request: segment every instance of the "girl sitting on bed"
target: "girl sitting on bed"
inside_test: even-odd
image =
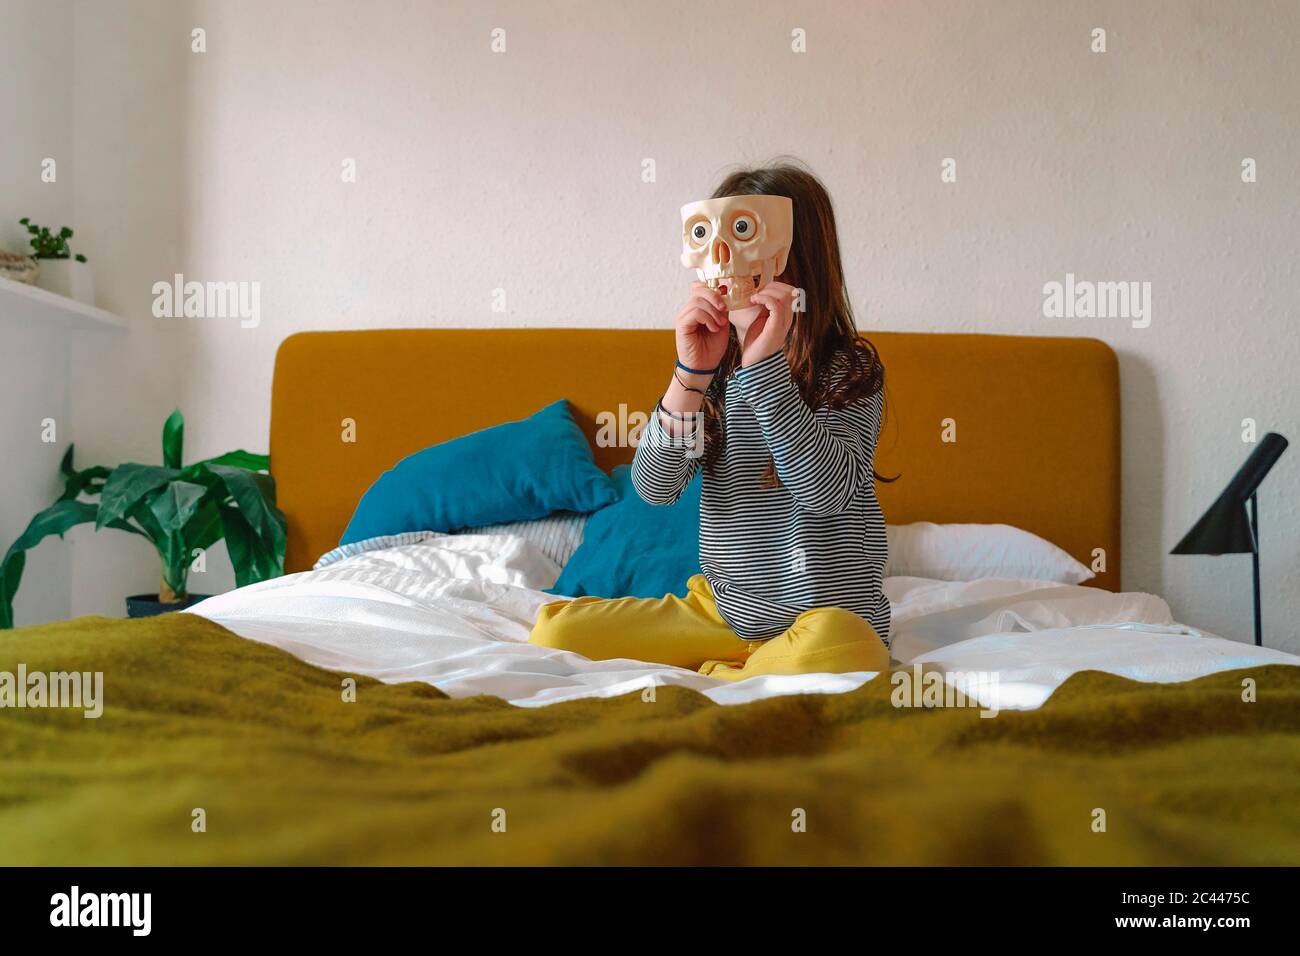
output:
[[[831,201],[820,181],[800,167],[777,165],[732,173],[713,196],[782,195],[793,200],[793,238],[786,270],[750,298],[756,309],[729,313],[719,292],[698,281],[675,322],[678,362],[666,391],[643,432],[633,463],[632,480],[638,495],[650,504],[671,505],[699,470],[703,469],[699,541],[700,573],[689,580],[685,597],[603,599],[586,597],[543,605],[529,642],[575,652],[594,660],[626,658],[697,669],[701,674],[733,680],[763,675],[886,670],[891,609],[882,587],[887,548],[884,519],[875,495],[873,457],[883,412],[883,368],[872,346],[859,337],[848,301]],[[795,312],[799,289],[805,309]]]

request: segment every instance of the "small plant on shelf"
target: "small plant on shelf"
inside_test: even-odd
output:
[[[84,255],[72,253],[67,241],[75,234],[68,226],[62,226],[56,234],[50,228],[32,223],[28,216],[18,220],[27,230],[31,237],[32,257],[38,259],[75,259],[75,261],[84,263],[88,260]]]

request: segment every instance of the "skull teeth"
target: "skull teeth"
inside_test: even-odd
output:
[[[733,294],[738,290],[743,291],[747,287],[751,292],[757,289],[761,281],[761,274],[755,274],[751,276],[740,276],[734,275],[709,278],[707,282],[709,287],[716,290],[721,286],[726,286],[729,294]]]

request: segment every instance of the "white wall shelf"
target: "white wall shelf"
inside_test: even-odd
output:
[[[115,314],[36,287],[5,278],[0,278],[0,318],[46,324],[61,323],[66,326],[90,329],[126,329],[126,321]]]

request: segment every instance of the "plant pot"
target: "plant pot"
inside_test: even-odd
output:
[[[184,600],[173,603],[164,603],[158,600],[158,593],[128,596],[126,600],[128,618],[139,618],[155,616],[165,613],[187,609],[212,595],[192,594],[187,596]]]
[[[86,305],[94,305],[94,292],[93,275],[88,264],[69,258],[63,259],[38,259],[40,269],[36,284],[47,291],[69,298]]]

